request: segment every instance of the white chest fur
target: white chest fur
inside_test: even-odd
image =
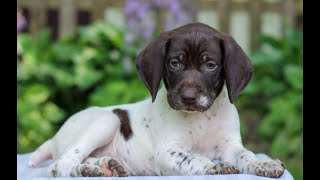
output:
[[[220,147],[223,142],[241,141],[239,130],[239,123],[237,111],[234,106],[228,99],[226,87],[224,87],[219,97],[214,102],[213,106],[205,112],[184,112],[175,110],[170,107],[167,102],[166,91],[163,86],[158,93],[156,101],[152,104],[150,99],[133,104],[115,106],[104,108],[106,110],[111,110],[115,108],[119,108],[127,111],[129,116],[130,122],[133,132],[133,136],[128,140],[123,139],[120,133],[117,134],[111,144],[96,152],[96,156],[109,155],[116,157],[127,167],[131,174],[154,174],[154,152],[158,149],[165,147],[178,147],[186,152],[198,154],[208,157],[210,159],[218,159],[221,155]],[[144,173],[140,170],[143,169]],[[144,166],[142,169],[140,166]]]

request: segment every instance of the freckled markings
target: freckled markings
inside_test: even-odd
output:
[[[176,152],[171,152],[170,154],[172,157],[175,153]]]
[[[179,163],[179,167],[181,167],[181,165],[188,157],[189,156],[185,156],[181,162]]]
[[[189,156],[185,156],[181,162],[180,164],[184,162],[188,157]]]
[[[57,172],[54,168],[51,172],[51,174],[54,178],[55,176],[56,178]]]
[[[57,169],[56,171],[57,167],[57,164],[55,164],[51,172],[52,176],[55,177],[57,176]]]
[[[193,156],[192,158],[188,160],[188,164],[190,164],[190,163],[194,158]]]

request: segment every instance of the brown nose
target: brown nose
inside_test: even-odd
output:
[[[181,101],[186,104],[193,104],[195,103],[198,96],[198,91],[194,88],[189,88],[185,90],[184,90],[181,95]]]

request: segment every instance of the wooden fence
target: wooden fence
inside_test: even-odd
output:
[[[29,25],[27,31],[32,34],[36,34],[46,26],[51,27],[56,38],[68,35],[74,33],[75,28],[79,25],[86,24],[95,20],[105,18],[105,13],[110,7],[122,10],[125,4],[125,0],[18,0],[18,8],[22,9],[29,22]],[[230,33],[232,24],[231,21],[233,12],[243,12],[247,13],[248,18],[248,48],[251,49],[258,47],[257,34],[262,33],[262,17],[264,13],[271,13],[278,14],[281,19],[280,24],[282,32],[286,27],[297,26],[297,22],[296,19],[298,15],[302,16],[302,0],[199,0],[197,3],[199,13],[204,12],[216,12],[217,18],[216,28],[227,33]],[[210,18],[208,18],[207,23],[210,23]]]

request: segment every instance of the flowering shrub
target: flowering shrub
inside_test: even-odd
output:
[[[163,31],[169,30],[174,28],[194,21],[197,13],[197,9],[193,1],[189,0],[154,0],[150,1],[138,0],[127,0],[125,5],[124,12],[127,18],[127,26],[130,31],[125,38],[126,42],[130,44],[136,41],[140,47],[144,47],[146,45],[145,43],[149,41],[159,33]]]
[[[27,25],[27,22],[25,18],[19,10],[17,12],[17,33],[21,32]]]

